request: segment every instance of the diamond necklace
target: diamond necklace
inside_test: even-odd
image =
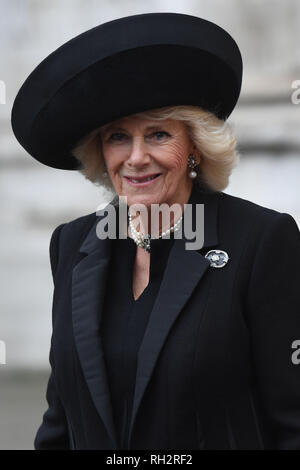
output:
[[[162,238],[172,232],[178,231],[180,227],[180,224],[182,220],[182,215],[175,224],[165,231],[164,231],[157,237],[151,237],[151,234],[141,235],[135,228],[132,221],[132,217],[130,213],[129,216],[129,224],[131,232],[133,239],[136,244],[136,245],[140,246],[148,252],[150,252],[150,240],[153,239],[157,239]]]

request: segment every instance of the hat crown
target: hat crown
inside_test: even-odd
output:
[[[78,162],[71,154],[71,150],[78,140],[93,129],[108,122],[137,112],[170,105],[191,105],[200,106],[212,112],[221,119],[227,119],[236,104],[240,93],[242,77],[242,57],[236,42],[224,29],[208,20],[187,14],[163,12],[133,15],[115,19],[92,28],[71,39],[53,52],[38,65],[24,82],[15,99],[12,111],[12,128],[21,145],[36,159],[55,168],[78,169]]]

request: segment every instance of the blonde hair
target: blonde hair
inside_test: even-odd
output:
[[[237,142],[232,129],[228,122],[218,118],[212,113],[196,106],[184,105],[177,106],[168,106],[134,114],[145,119],[158,120],[173,119],[183,121],[187,128],[188,133],[193,143],[200,153],[201,157],[200,164],[198,168],[198,177],[199,181],[213,191],[222,191],[227,187],[232,169],[236,166],[239,161],[239,154],[236,148]],[[101,149],[101,140],[99,131],[102,126],[91,132],[78,142],[72,153],[81,163],[81,167],[79,170],[86,178],[97,185],[102,185],[114,192],[114,189],[109,177],[104,177],[105,165]]]

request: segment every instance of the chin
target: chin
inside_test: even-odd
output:
[[[151,208],[151,204],[160,204],[160,201],[158,201],[156,196],[154,194],[153,196],[149,195],[134,195],[136,196],[131,196],[133,197],[128,196],[128,204],[131,205],[136,203],[137,204],[142,204],[149,208],[150,209]]]

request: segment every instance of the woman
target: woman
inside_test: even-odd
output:
[[[35,449],[300,449],[300,378],[296,347],[300,336],[299,295],[300,236],[298,226],[291,216],[224,193],[230,173],[238,160],[236,141],[226,121],[237,101],[241,89],[242,61],[238,47],[229,34],[213,23],[193,16],[171,13],[152,13],[122,18],[99,26],[71,40],[44,60],[25,82],[13,105],[12,124],[16,137],[30,154],[46,165],[63,169],[77,169],[93,182],[112,188],[116,196],[99,214],[93,213],[60,225],[54,230],[50,244],[50,259],[54,282],[53,321],[50,355],[51,372],[46,394],[48,406],[34,441]],[[166,224],[163,218],[151,218],[153,203],[169,208],[175,203],[176,208]],[[200,238],[200,245],[186,242]],[[119,216],[126,207],[125,221]]]

